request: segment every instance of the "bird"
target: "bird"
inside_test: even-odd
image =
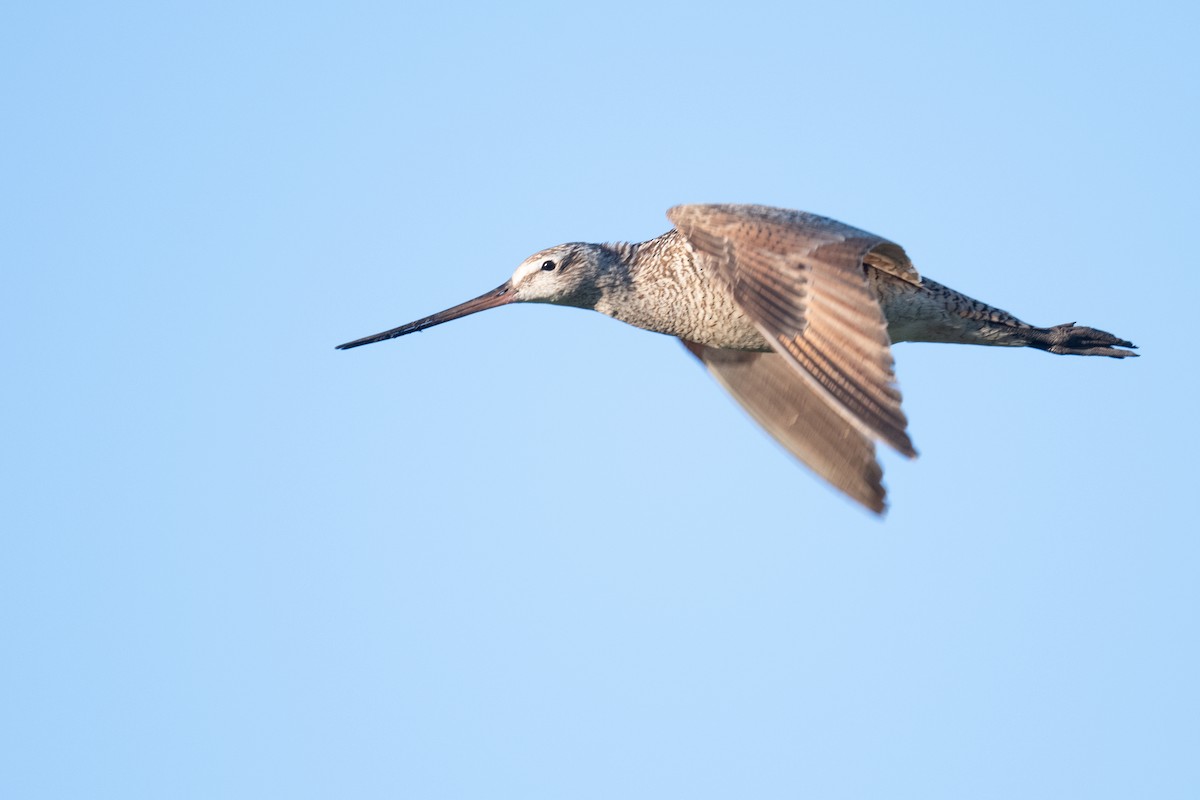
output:
[[[1040,328],[920,275],[904,249],[895,242],[829,218],[802,211],[751,204],[687,204],[667,211],[672,230],[641,243],[567,243],[541,250],[525,259],[502,285],[471,300],[401,326],[337,346],[346,350],[403,336],[474,313],[513,303],[547,303],[593,310],[643,329],[677,337],[766,431],[821,478],[873,513],[883,514],[887,500],[875,443],[883,443],[909,459],[916,457],[894,372],[892,345],[901,342],[934,342],[1034,348],[1056,354],[1124,358],[1137,355],[1133,344],[1104,331],[1069,323]]]

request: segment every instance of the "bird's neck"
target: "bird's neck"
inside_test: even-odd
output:
[[[612,269],[607,271],[609,275],[619,279],[611,282],[616,287],[627,287],[643,280],[653,281],[678,274],[681,270],[690,268],[693,254],[678,230],[672,230],[662,235],[642,242],[617,242],[604,245],[612,255]]]
[[[617,243],[604,245],[613,258],[598,284],[599,294],[593,309],[638,327],[660,330],[666,320],[669,328],[672,310],[686,285],[693,280],[693,255],[680,234],[673,230],[661,236],[639,243]]]

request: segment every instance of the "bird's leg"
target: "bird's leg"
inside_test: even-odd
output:
[[[1044,328],[1033,326],[1000,309],[977,300],[927,278],[918,287],[875,272],[873,276],[889,325],[889,334],[893,342],[918,341],[1035,348],[1058,354],[1106,356],[1117,358],[1131,357],[1137,354],[1118,348],[1135,346],[1129,342],[1097,329],[1067,324]]]

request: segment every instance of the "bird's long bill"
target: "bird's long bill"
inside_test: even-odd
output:
[[[477,312],[507,304],[513,301],[512,285],[507,281],[500,286],[478,297],[437,313],[396,328],[339,345],[336,349],[345,350],[394,338],[418,331]]]

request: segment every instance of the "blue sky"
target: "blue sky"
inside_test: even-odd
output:
[[[5,645],[0,791],[5,797],[835,798],[1194,797],[1200,794],[1194,352],[1198,68],[1195,6],[1155,2],[1124,5],[679,4],[476,8],[436,4],[17,4],[0,12],[2,324],[6,341],[0,623]],[[1002,349],[905,344],[894,352],[918,461],[883,455],[892,510],[881,523],[826,488],[767,439],[675,341],[571,309],[514,306],[348,354],[333,345],[437,311],[499,284],[527,254],[560,241],[642,240],[666,231],[665,209],[680,202],[756,202],[818,211],[901,242],[924,274],[1041,325],[1078,320],[1134,340],[1144,357],[1123,362]]]

